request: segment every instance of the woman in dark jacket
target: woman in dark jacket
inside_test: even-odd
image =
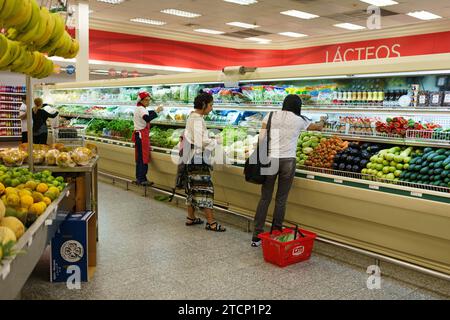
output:
[[[58,114],[58,112],[52,113],[47,112],[44,108],[43,100],[40,98],[36,98],[34,101],[34,105],[32,114],[33,120],[33,140],[34,144],[47,144],[48,133],[47,120],[49,118],[55,118]]]

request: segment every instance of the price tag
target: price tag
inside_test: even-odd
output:
[[[48,218],[45,222],[45,226],[51,226],[53,224],[53,220],[49,219]]]
[[[422,193],[416,192],[411,192],[411,195],[417,197],[421,197],[424,195]]]
[[[314,175],[313,175],[307,175],[307,179],[313,179],[314,181],[315,177]]]
[[[33,242],[33,237],[30,237],[30,238],[27,243],[27,244],[29,248],[32,244]]]
[[[369,187],[370,189],[379,190],[379,186],[377,185],[369,185]]]
[[[343,180],[338,179],[334,179],[334,182],[337,183],[342,184],[343,182]]]
[[[4,265],[3,273],[2,276],[2,280],[5,280],[6,278],[10,273],[10,263],[8,262],[7,261]]]

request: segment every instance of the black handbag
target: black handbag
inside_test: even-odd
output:
[[[262,174],[262,168],[270,166],[269,155],[270,133],[271,124],[272,118],[273,113],[271,112],[268,119],[266,136],[262,142],[258,141],[257,147],[256,149],[245,162],[244,170],[245,180],[248,182],[256,184],[263,184],[265,181],[267,176]],[[263,158],[267,162],[265,163],[262,162]],[[261,155],[264,155],[262,160]]]

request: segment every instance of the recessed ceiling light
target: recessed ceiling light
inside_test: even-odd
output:
[[[119,4],[125,1],[126,0],[97,0],[98,2],[102,2],[110,4]]]
[[[280,12],[281,14],[295,17],[303,19],[310,19],[317,18],[320,16],[313,14],[311,14],[306,12],[295,10],[290,10],[286,11]]]
[[[166,22],[156,20],[152,20],[144,18],[132,18],[134,19],[130,19],[130,21],[140,23],[153,25],[157,25],[159,26],[167,24]]]
[[[256,0],[223,0],[226,2],[235,3],[241,5],[249,5],[258,3],[258,1]]]
[[[358,25],[350,23],[343,23],[339,24],[336,24],[333,26],[337,27],[350,30],[360,30],[365,29],[365,27]]]
[[[282,32],[277,34],[285,36],[289,37],[298,38],[309,36],[304,34],[293,32]]]
[[[193,18],[200,17],[201,15],[201,14],[184,11],[179,10],[175,9],[164,9],[166,10],[161,10],[162,13],[184,17],[189,18]]]
[[[218,35],[223,34],[226,32],[214,30],[208,29],[196,29],[193,31],[198,32],[210,34],[213,34]]]
[[[247,37],[249,38],[244,38],[247,40],[260,43],[261,44],[267,44],[271,42],[273,40],[261,38],[255,37]]]
[[[255,28],[259,27],[258,25],[250,24],[239,22],[231,22],[226,24],[229,25],[238,27],[252,29],[250,28]]]
[[[398,2],[397,1],[389,0],[361,0],[359,1],[374,5],[380,7],[394,5],[398,4]]]
[[[424,11],[414,11],[416,12],[411,12],[406,15],[419,19],[424,20],[431,20],[443,18],[430,12]]]

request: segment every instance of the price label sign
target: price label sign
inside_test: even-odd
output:
[[[315,177],[314,175],[313,175],[307,175],[307,179],[313,179],[314,181]]]
[[[423,194],[418,192],[411,192],[411,195],[415,197],[421,197],[419,198],[423,197]]]
[[[379,186],[377,185],[369,185],[369,188],[375,190],[379,190]]]
[[[342,184],[343,182],[343,180],[338,179],[334,179],[334,182],[337,183]]]

